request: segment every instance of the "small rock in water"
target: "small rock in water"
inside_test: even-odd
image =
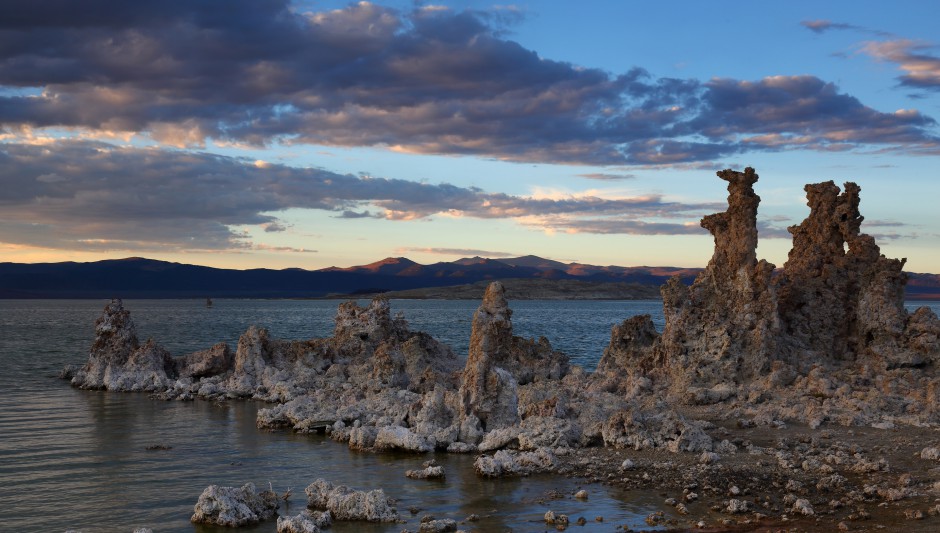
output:
[[[239,527],[273,517],[278,507],[277,496],[273,491],[256,492],[255,485],[251,483],[247,483],[241,487],[221,487],[217,485],[212,485],[205,489],[199,498],[194,508],[194,513],[191,518],[191,522],[218,525],[228,527]]]
[[[445,476],[444,468],[441,466],[432,466],[430,465],[421,470],[407,470],[405,476],[412,479],[443,479]]]
[[[588,499],[589,496],[587,491],[583,489],[578,491],[577,491],[574,496],[575,498],[580,499]]]
[[[450,519],[437,519],[439,520],[422,521],[422,522],[419,528],[419,533],[438,533],[457,532],[457,521]]]

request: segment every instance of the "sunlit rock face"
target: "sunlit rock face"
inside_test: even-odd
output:
[[[673,391],[679,395],[696,396],[703,389],[740,384],[752,380],[765,371],[777,347],[779,324],[776,312],[776,296],[771,281],[774,265],[756,258],[757,236],[756,215],[760,198],[754,193],[753,185],[759,178],[751,167],[742,172],[727,170],[718,173],[719,177],[728,182],[728,211],[704,217],[700,224],[714,235],[715,251],[707,267],[688,289],[675,279],[665,285],[662,290],[666,323],[659,348],[660,357],[670,376]]]
[[[908,315],[903,305],[905,275],[902,271],[905,259],[889,259],[882,255],[872,236],[859,232],[863,218],[859,211],[860,187],[854,183],[846,183],[842,192],[832,181],[805,186],[810,214],[800,225],[789,228],[793,238],[793,246],[778,285],[780,297],[779,311],[786,328],[786,349],[783,357],[798,364],[810,364],[828,359],[864,360],[880,367],[893,367],[923,363],[905,352]]]
[[[794,243],[784,268],[775,273],[773,265],[757,258],[757,210],[760,199],[752,190],[759,177],[751,167],[742,172],[723,170],[717,175],[728,183],[728,211],[704,217],[701,224],[715,236],[715,251],[710,263],[689,288],[676,277],[662,287],[665,325],[662,335],[657,335],[649,318],[634,317],[613,328],[611,341],[599,365],[595,388],[622,392],[647,387],[643,379],[652,378],[656,386],[685,403],[715,403],[739,396],[746,391],[754,398],[767,397],[768,390],[821,379],[826,372],[838,372],[844,381],[871,380],[892,369],[925,370],[909,376],[890,377],[906,384],[897,393],[930,403],[917,395],[918,383],[935,375],[940,352],[940,320],[926,307],[909,314],[904,307],[904,260],[883,257],[872,236],[861,233],[860,186],[850,182],[841,190],[832,181],[805,186],[811,214],[800,224],[789,228]]]

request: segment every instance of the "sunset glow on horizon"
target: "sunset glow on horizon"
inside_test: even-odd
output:
[[[605,265],[703,267],[712,254],[713,238],[697,223],[702,216],[724,210],[727,191],[716,170],[753,166],[758,173],[760,256],[782,267],[791,243],[787,229],[808,215],[803,185],[822,181],[855,182],[861,186],[862,231],[872,234],[887,257],[907,257],[907,271],[940,273],[940,175],[940,37],[935,30],[940,8],[926,0],[881,7],[848,2],[638,4],[609,0],[577,7],[565,1],[500,5],[475,1],[387,2],[168,0],[60,2],[13,0],[0,4],[0,230],[0,262],[92,261],[133,256],[227,268],[319,268],[365,264],[394,255],[429,263],[476,255],[497,258],[531,254],[559,261]]]

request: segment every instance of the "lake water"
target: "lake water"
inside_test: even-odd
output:
[[[292,487],[293,497],[282,514],[300,513],[306,500],[302,489],[318,477],[366,490],[381,488],[394,499],[407,524],[336,523],[332,530],[391,532],[418,528],[418,520],[424,513],[460,521],[472,513],[481,516],[480,521],[460,526],[477,531],[543,531],[542,517],[548,509],[589,520],[582,531],[609,531],[619,524],[639,529],[649,512],[665,509],[658,493],[625,492],[557,477],[539,476],[493,480],[478,479],[472,470],[473,456],[432,455],[448,472],[443,483],[405,479],[404,471],[420,467],[429,455],[376,454],[355,452],[324,437],[260,431],[255,426],[256,402],[167,402],[150,400],[147,395],[76,390],[54,376],[66,364],[84,364],[93,336],[93,324],[106,302],[99,300],[0,300],[0,531],[40,531],[129,532],[140,526],[157,531],[206,532],[218,530],[188,522],[199,493],[210,484],[239,486],[248,481],[282,492]],[[268,327],[274,337],[293,339],[330,336],[338,301],[218,300],[210,310],[199,300],[126,300],[142,341],[151,336],[177,356],[223,341],[233,344],[251,323]],[[515,334],[529,337],[546,336],[555,348],[567,352],[574,362],[593,369],[608,341],[611,326],[634,314],[652,314],[658,327],[662,327],[661,301],[521,301],[512,303]],[[465,356],[476,301],[394,301],[393,312],[401,311],[413,329],[427,331]],[[239,531],[274,532],[274,519]],[[588,501],[577,501],[569,495],[583,486],[591,493]],[[564,499],[543,501],[552,489],[567,495]],[[151,445],[171,446],[169,450],[147,451]],[[422,510],[416,517],[407,512],[412,505]],[[604,523],[594,523],[594,516],[604,516]]]
[[[239,486],[248,481],[282,492],[292,487],[293,496],[283,514],[297,514],[305,505],[304,487],[318,477],[364,490],[383,488],[409,523],[373,526],[360,523],[334,524],[333,531],[398,531],[418,528],[418,520],[424,513],[460,521],[474,512],[481,520],[461,527],[475,531],[544,530],[541,518],[547,509],[589,519],[585,530],[606,531],[618,524],[640,527],[645,516],[661,506],[658,495],[625,494],[606,487],[549,476],[493,480],[481,480],[472,471],[473,456],[433,455],[448,473],[443,483],[405,479],[404,471],[417,468],[430,456],[359,453],[323,437],[257,430],[255,426],[256,402],[167,402],[151,400],[147,395],[76,390],[55,376],[65,364],[84,364],[94,333],[93,324],[106,302],[101,300],[0,300],[0,531],[130,531],[139,526],[158,531],[214,531],[188,522],[199,494],[210,484]],[[217,300],[210,310],[199,300],[125,300],[142,341],[152,337],[178,356],[225,340],[233,345],[251,323],[268,327],[275,337],[293,339],[330,336],[337,301],[247,300]],[[636,313],[661,314],[661,302],[512,302],[516,335],[544,336],[579,363],[593,367],[609,339],[610,326]],[[466,354],[472,316],[479,301],[410,301],[392,301],[393,312],[401,311],[413,329],[426,331],[452,346],[457,354]],[[565,499],[539,503],[551,489],[567,494]],[[569,496],[583,485],[591,494],[586,503]],[[241,531],[275,531],[274,520]],[[170,445],[170,450],[148,451],[148,445]],[[415,517],[407,511],[413,505],[423,510]],[[594,516],[604,516],[604,524],[594,523]]]

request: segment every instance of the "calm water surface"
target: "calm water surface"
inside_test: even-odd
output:
[[[151,527],[154,531],[209,532],[217,529],[193,525],[188,521],[199,494],[209,484],[271,486],[280,493],[292,487],[294,496],[281,514],[298,514],[306,501],[302,490],[318,476],[359,489],[381,488],[398,501],[398,509],[409,524],[373,525],[358,523],[334,524],[334,532],[417,530],[419,517],[426,513],[459,521],[474,512],[482,520],[460,526],[475,531],[543,531],[542,516],[547,509],[589,519],[584,531],[609,531],[619,524],[642,529],[644,516],[663,507],[656,493],[624,492],[597,485],[579,485],[575,480],[547,477],[483,480],[473,475],[472,456],[436,454],[435,459],[446,468],[447,480],[440,483],[405,479],[404,470],[418,468],[429,456],[358,453],[322,437],[258,431],[255,426],[256,402],[167,402],[150,400],[146,395],[75,390],[54,376],[66,364],[84,364],[93,336],[93,323],[106,301],[0,300],[0,531],[63,531],[71,527],[86,532],[132,531],[136,527]],[[217,300],[211,310],[197,300],[126,300],[142,340],[152,336],[177,356],[224,340],[234,344],[250,323],[264,325],[276,337],[292,339],[330,336],[337,301]],[[530,337],[546,336],[556,348],[568,353],[573,361],[593,369],[609,339],[611,326],[634,314],[650,313],[659,328],[663,327],[660,301],[603,302],[511,301],[515,334]],[[401,311],[414,329],[427,331],[465,356],[473,313],[479,304],[474,301],[392,301],[393,312]],[[275,531],[274,520],[237,531]],[[560,490],[567,498],[539,503],[550,490]],[[569,495],[584,486],[591,498],[583,503]],[[164,451],[147,451],[155,443],[172,447]],[[407,511],[412,505],[423,510],[415,518]],[[606,518],[603,524],[593,522],[596,515]]]
[[[106,302],[102,300],[0,300],[0,531],[130,531],[139,526],[158,531],[208,532],[216,529],[189,524],[189,518],[199,494],[209,484],[240,485],[248,481],[283,492],[291,487],[294,496],[281,514],[300,513],[306,500],[302,489],[319,477],[361,489],[384,488],[409,524],[373,525],[358,523],[335,523],[333,531],[416,531],[421,514],[460,520],[475,512],[482,520],[460,527],[476,531],[545,530],[541,517],[548,509],[589,520],[585,530],[610,531],[617,523],[640,528],[647,513],[660,508],[660,496],[622,493],[599,485],[580,485],[575,480],[547,477],[481,480],[472,471],[473,456],[434,455],[448,474],[443,483],[405,479],[404,471],[419,467],[429,456],[358,453],[322,437],[258,431],[255,426],[256,402],[167,402],[150,400],[147,395],[76,390],[54,377],[65,364],[84,364],[93,336],[93,324]],[[199,300],[126,300],[142,341],[152,336],[177,356],[226,340],[233,345],[250,323],[264,325],[275,337],[293,339],[330,336],[338,301],[218,300],[210,310]],[[547,336],[555,347],[568,353],[575,362],[593,368],[609,338],[610,326],[633,314],[651,313],[661,321],[660,302],[546,302],[512,302],[515,334],[530,337]],[[473,301],[392,301],[393,312],[401,311],[414,329],[427,331],[465,356],[473,313],[480,303]],[[587,503],[575,500],[569,495],[583,486],[591,493]],[[551,489],[568,494],[564,499],[539,503]],[[275,531],[274,520],[238,531]],[[154,444],[170,446],[168,451],[147,451]],[[407,511],[412,505],[423,510],[415,518]],[[604,524],[594,523],[594,516],[605,516]]]

